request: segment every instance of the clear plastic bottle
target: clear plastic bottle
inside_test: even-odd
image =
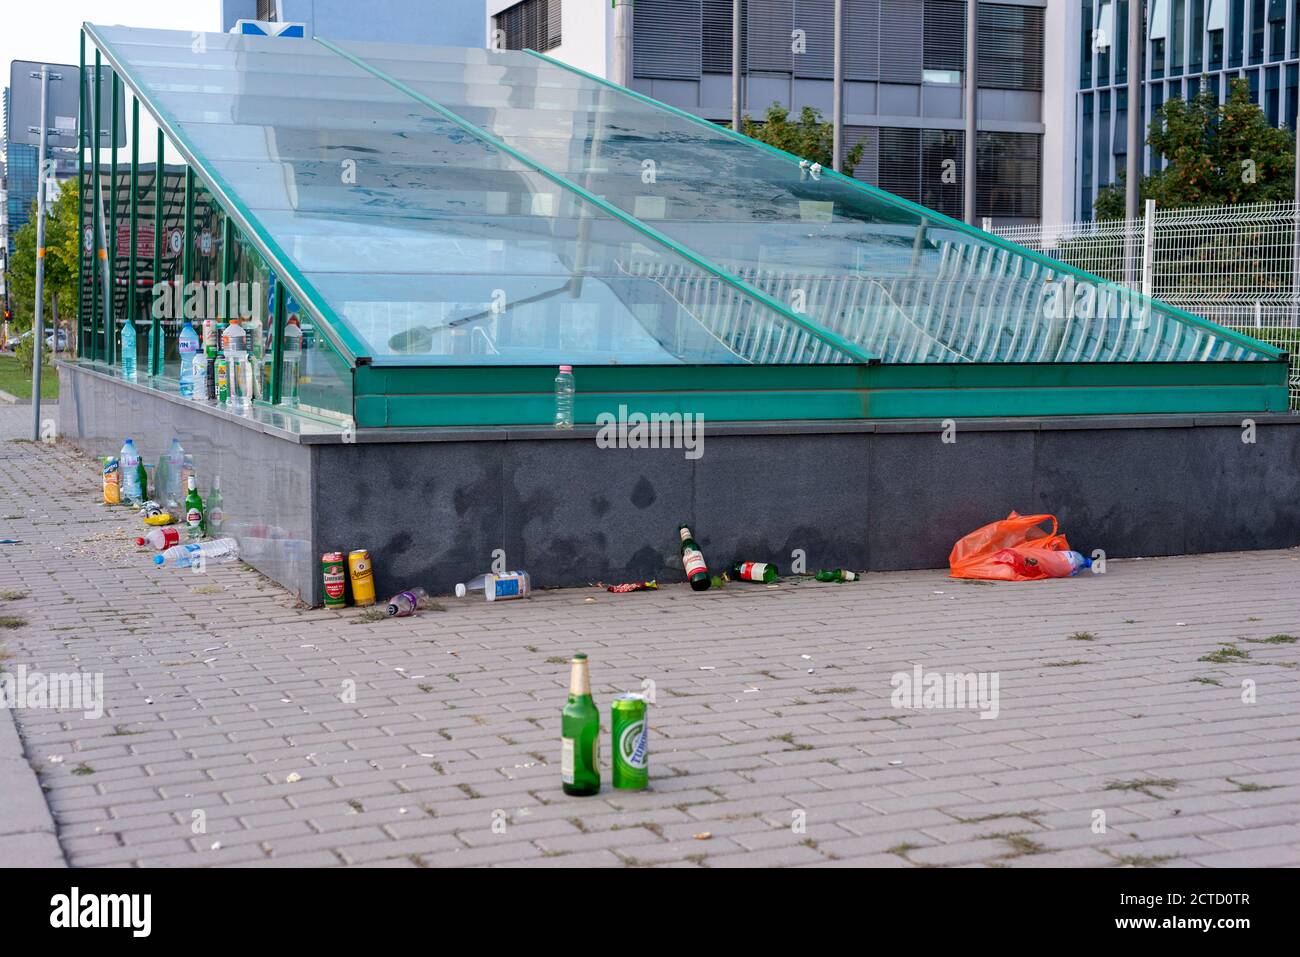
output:
[[[199,338],[192,325],[187,321],[183,324],[178,341],[180,360],[179,385],[179,394],[184,397],[191,398],[196,396],[193,372],[193,360],[199,348]]]
[[[531,590],[531,580],[529,574],[523,571],[516,570],[501,575],[491,574],[487,575],[483,586],[486,600],[490,602],[494,601],[527,598]]]
[[[419,606],[420,600],[427,596],[426,590],[422,587],[417,587],[399,592],[390,598],[386,608],[388,616],[395,617],[406,617],[414,615]]]
[[[294,407],[298,406],[298,389],[302,358],[302,332],[297,317],[291,317],[285,327],[281,379],[281,395],[283,404]]]
[[[239,319],[233,317],[221,334],[222,351],[230,362],[229,377],[231,406],[245,412],[251,405],[251,371],[249,367],[248,337]]]
[[[180,544],[179,533],[176,526],[161,526],[149,530],[144,536],[135,538],[136,546],[148,545],[159,551]]]
[[[121,482],[121,496],[125,502],[136,504],[143,499],[143,491],[140,480],[140,456],[131,438],[127,438],[119,455]]]
[[[129,381],[136,381],[138,372],[137,361],[137,335],[133,322],[128,319],[123,322],[121,333],[121,343],[120,356],[123,375]]]
[[[192,381],[191,396],[195,401],[207,403],[208,397],[208,369],[210,361],[205,352],[199,350],[194,353],[190,363],[192,370],[191,377]],[[185,362],[184,356],[181,363]]]
[[[178,438],[174,438],[170,447],[161,458],[159,471],[156,475],[157,483],[156,496],[161,503],[168,506],[180,504],[184,486],[181,477],[182,469],[185,459],[185,453]]]
[[[460,583],[455,586],[455,593],[458,598],[463,598],[470,592],[482,590],[486,581],[487,574],[481,574],[464,583]]]
[[[190,567],[195,564],[224,563],[236,560],[239,556],[239,548],[235,538],[226,538],[175,545],[154,556],[155,565],[179,568]]]
[[[554,428],[561,430],[573,429],[574,424],[574,404],[575,382],[571,365],[561,365],[555,380],[555,417]]]

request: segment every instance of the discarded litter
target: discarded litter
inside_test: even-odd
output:
[[[239,546],[235,539],[227,537],[220,539],[201,542],[191,542],[172,546],[154,556],[154,564],[177,568],[185,568],[200,563],[225,563],[235,561],[239,556]]]
[[[202,537],[206,530],[204,503],[197,490],[196,478],[191,473],[187,480],[187,492],[184,505],[188,538],[195,540]]]
[[[708,590],[713,582],[701,550],[687,525],[683,523],[679,526],[680,552],[684,570],[691,588],[696,591]]]
[[[767,583],[774,583],[778,578],[778,570],[775,564],[763,562],[748,562],[736,561],[730,568],[729,575],[732,580]]]
[[[354,604],[359,607],[367,607],[375,604],[376,599],[373,572],[373,564],[367,549],[355,549],[348,554],[348,566]]]
[[[422,587],[415,588],[399,592],[390,598],[387,604],[387,614],[391,617],[408,617],[414,615],[419,606],[422,599],[427,598],[427,591]]]
[[[845,569],[833,569],[831,570],[819,570],[815,576],[815,580],[822,582],[840,583],[845,582],[853,582],[859,580],[858,573]]]
[[[147,499],[146,475],[141,457],[131,438],[127,438],[119,455],[121,482],[121,497],[131,504],[138,505]]]
[[[300,774],[296,772],[292,772],[286,778],[286,783],[292,784],[300,782],[302,778]]]
[[[954,546],[949,557],[951,576],[955,578],[1012,581],[1036,580],[1052,577],[1069,577],[1090,566],[1092,561],[1079,553],[1072,551],[1064,535],[1059,533],[1056,516],[1048,514],[1024,516],[1012,511],[1006,519],[988,524],[964,536]],[[1050,521],[1050,532],[1041,526]]]
[[[467,582],[455,585],[455,593],[457,597],[466,597],[469,593],[481,591],[487,601],[507,600],[527,597],[531,591],[531,578],[527,572],[520,570],[513,570],[502,574],[488,573],[479,575]]]
[[[657,581],[651,580],[652,581],[634,582],[606,585],[606,590],[613,593],[625,593],[650,590],[658,590]]]
[[[102,497],[105,504],[116,505],[121,503],[121,474],[120,461],[117,456],[105,456],[101,458],[102,472]]]
[[[175,527],[166,526],[151,529],[144,536],[135,538],[135,545],[140,546],[148,545],[160,551],[179,544],[179,533]]]

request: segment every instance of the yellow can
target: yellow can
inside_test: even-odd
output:
[[[358,606],[366,606],[373,605],[376,600],[372,563],[368,551],[363,548],[349,552],[348,559],[349,573],[354,604]]]

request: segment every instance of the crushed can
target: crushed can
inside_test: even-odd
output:
[[[348,556],[348,566],[354,604],[359,607],[369,606],[375,604],[376,598],[372,563],[368,551],[364,549],[351,550]]]
[[[346,606],[346,576],[343,553],[335,551],[323,553],[321,561],[322,565],[322,577],[324,589],[324,605],[328,608],[340,608]]]

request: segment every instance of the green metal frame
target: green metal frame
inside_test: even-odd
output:
[[[100,177],[100,156],[99,139],[101,124],[102,99],[101,94],[101,51],[96,47],[95,56],[95,71],[93,81],[93,95],[91,133],[91,149],[92,173],[88,191],[92,207],[91,324],[91,360],[103,359],[103,345],[100,330],[100,301],[102,297],[101,267],[100,260],[104,253],[101,243],[101,219],[102,213],[99,197],[101,184]]]
[[[106,294],[107,301],[104,305],[105,323],[105,361],[113,365],[117,359],[117,331],[115,305],[117,276],[116,271],[118,205],[117,201],[118,189],[118,151],[120,147],[117,135],[117,128],[119,120],[118,104],[119,78],[113,73],[110,88],[110,166],[109,217],[107,241],[107,258],[108,286]]]
[[[139,123],[139,99],[133,96],[132,101],[132,119],[129,227],[131,232],[129,247],[128,289],[125,321],[134,325],[136,317],[137,293],[138,216]]]
[[[161,280],[161,265],[163,242],[163,211],[165,176],[164,165],[164,137],[160,128],[157,132],[154,180],[153,225],[154,242],[153,248],[151,297],[156,297]],[[160,318],[151,308],[150,315],[150,376],[161,376],[164,370],[163,335]]]
[[[85,164],[85,146],[87,110],[85,92],[85,32],[79,31],[80,51],[78,80],[79,92],[78,135],[78,227],[77,231],[78,257],[77,346],[76,355],[82,356],[88,343],[84,337],[85,321],[84,285],[86,252],[84,246],[86,189]]]

